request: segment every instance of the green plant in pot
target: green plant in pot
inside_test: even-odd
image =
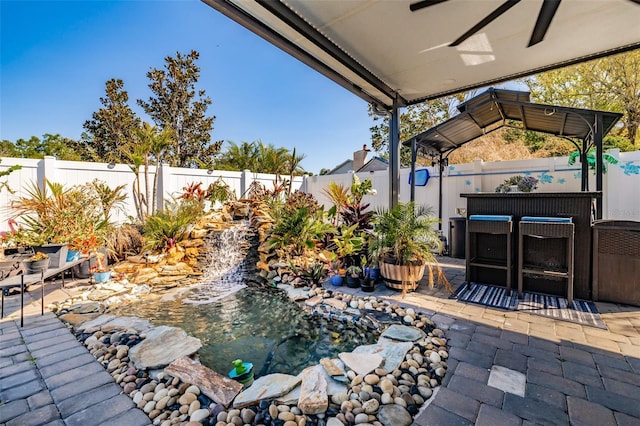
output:
[[[48,270],[49,261],[49,257],[46,253],[38,252],[33,255],[23,262],[26,268],[28,274],[39,273]]]
[[[415,290],[427,269],[429,286],[433,287],[435,282],[442,283],[450,292],[452,289],[437,261],[434,251],[440,251],[442,243],[434,226],[439,221],[433,216],[432,209],[422,206],[416,206],[414,202],[400,203],[391,209],[380,209],[376,211],[373,221],[374,225],[374,233],[378,236],[376,248],[380,250],[380,265],[382,277],[389,288],[403,291],[403,295],[408,291]]]
[[[360,280],[362,276],[362,267],[355,265],[350,265],[347,269],[346,283],[348,287],[353,288],[357,288],[360,284]]]

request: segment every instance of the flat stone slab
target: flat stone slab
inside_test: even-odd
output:
[[[377,344],[359,346],[354,349],[353,353],[358,354],[374,354],[380,356],[384,361],[383,367],[388,371],[392,371],[399,367],[408,351],[413,347],[413,343],[409,342],[399,342],[381,337]]]
[[[347,307],[347,303],[341,300],[334,298],[326,298],[328,299],[324,299],[324,304],[340,310],[345,310]]]
[[[358,348],[363,348],[366,346],[360,346],[350,353],[340,353],[339,357],[346,366],[360,375],[364,376],[380,366],[383,362],[384,358],[378,354],[365,351],[356,352]]]
[[[289,392],[298,385],[301,381],[300,377],[280,373],[276,373],[264,376],[254,381],[252,385],[237,396],[233,403],[233,408],[243,408],[248,406],[257,404],[261,399],[270,400],[279,397]]]
[[[322,303],[323,299],[324,298],[320,295],[316,295],[308,299],[304,302],[307,306],[314,307],[319,304]]]
[[[288,284],[281,284],[277,287],[286,291],[289,298],[294,301],[299,301],[308,299],[309,290],[301,288],[296,288]]]
[[[178,359],[165,367],[164,372],[185,382],[198,386],[205,395],[215,402],[228,407],[236,396],[242,391],[243,385],[238,382],[227,377],[223,376],[212,370],[187,357],[183,357]]]
[[[113,315],[106,314],[98,317],[90,321],[85,322],[80,325],[77,329],[77,331],[82,332],[93,328],[97,328],[117,318]]]
[[[179,328],[164,326],[160,326],[148,331],[146,339],[131,348],[128,353],[130,359],[138,369],[157,369],[165,366],[180,358],[191,355],[199,350],[202,345],[200,340],[190,336],[183,330]]]
[[[488,385],[497,389],[523,397],[525,396],[526,381],[526,377],[523,373],[510,369],[501,366],[493,365],[489,374]]]
[[[312,367],[308,367],[308,369],[316,369],[324,374],[325,380],[327,384],[327,394],[329,397],[336,394],[347,393],[347,387],[346,382],[340,382],[331,377],[321,365],[317,365]],[[275,399],[275,401],[281,404],[292,405],[297,404],[300,396],[301,386],[299,385],[286,394]],[[302,374],[306,369],[298,375],[302,380]],[[335,362],[339,363],[341,368],[342,362],[338,361]],[[346,380],[346,376],[343,376]]]
[[[151,329],[154,327],[148,320],[142,319],[138,317],[133,316],[131,317],[118,317],[107,323],[102,325],[101,328],[103,331],[124,330],[132,330],[138,333],[141,333]]]
[[[306,369],[300,374],[301,378],[300,394],[297,406],[301,409],[302,413],[308,415],[313,415],[326,412],[328,405],[327,383],[323,367],[314,366]]]
[[[415,327],[408,326],[396,324],[393,324],[384,331],[381,336],[389,339],[406,342],[413,342],[422,339],[427,335],[423,331]]]
[[[81,324],[85,322],[90,321],[98,317],[100,314],[86,314],[68,313],[60,316],[59,318],[63,321],[67,323],[76,328]]]

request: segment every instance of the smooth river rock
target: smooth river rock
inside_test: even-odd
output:
[[[199,339],[189,336],[184,330],[175,327],[159,326],[147,332],[147,338],[137,345],[131,348],[129,352],[129,357],[137,369],[159,369],[182,357],[191,355],[199,350],[202,345]]]
[[[425,337],[426,335],[423,331],[415,327],[408,326],[396,324],[393,324],[384,331],[381,336],[389,339],[406,342],[411,342],[416,341]]]
[[[385,426],[408,426],[412,424],[413,420],[411,415],[406,409],[399,405],[393,404],[381,406],[377,414],[378,420]]]
[[[190,383],[198,387],[202,393],[215,402],[227,407],[243,388],[242,384],[227,377],[223,376],[208,368],[187,357],[183,357],[173,362],[164,369],[164,372],[183,381],[185,383]]]
[[[233,408],[242,408],[257,404],[262,399],[270,400],[283,395],[289,392],[301,382],[300,377],[280,373],[276,373],[261,377],[255,381],[249,388],[245,390],[236,397],[233,403]]]

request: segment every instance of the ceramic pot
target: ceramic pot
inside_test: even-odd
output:
[[[334,275],[330,277],[330,283],[334,286],[341,286],[343,281],[343,277],[339,275]]]
[[[104,272],[94,272],[93,275],[94,281],[97,283],[101,283],[110,280],[111,276],[111,271],[106,271]]]

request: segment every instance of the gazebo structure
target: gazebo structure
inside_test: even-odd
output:
[[[403,144],[412,148],[411,176],[415,174],[415,165],[418,154],[423,154],[439,162],[441,178],[449,155],[456,149],[477,138],[506,126],[546,133],[569,140],[576,146],[582,163],[581,186],[582,191],[588,190],[588,169],[587,154],[589,150],[596,147],[596,191],[602,191],[602,139],[613,127],[623,114],[618,113],[530,103],[528,92],[496,89],[490,88],[485,92],[459,105],[460,114],[413,137]],[[442,179],[439,179],[439,214],[442,221]],[[597,219],[602,218],[602,198],[597,198]],[[411,192],[411,201],[415,196],[415,185],[412,179]]]
[[[428,100],[622,52],[640,48],[640,0],[594,0],[588,1],[556,0],[402,0],[394,1],[376,0],[325,1],[309,0],[201,0],[213,8],[324,75],[369,103],[373,111],[390,115],[389,145],[390,159],[389,170],[390,206],[398,203],[400,175],[399,109]]]

